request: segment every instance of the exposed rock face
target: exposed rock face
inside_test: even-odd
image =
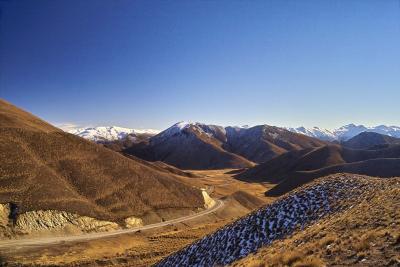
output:
[[[29,232],[45,230],[53,230],[62,229],[68,226],[73,226],[77,227],[84,232],[103,231],[115,230],[119,228],[118,224],[113,222],[97,220],[93,218],[70,213],[63,211],[50,210],[44,211],[40,210],[38,211],[32,211],[19,215],[15,227],[25,232]]]
[[[78,215],[78,214],[55,210],[45,210],[31,211],[20,214],[16,214],[14,219],[12,204],[7,203],[5,204],[0,204],[0,237],[12,238],[18,235],[26,235],[39,233],[52,232],[66,233],[75,232],[80,233],[99,232],[116,230],[122,228],[117,223],[103,220],[99,220],[91,217]],[[124,219],[125,227],[128,228],[136,228],[144,225],[143,219],[132,216]],[[210,208],[215,205],[215,201],[211,198],[205,190],[202,190],[202,195],[204,199],[204,208]]]
[[[143,226],[144,224],[142,219],[134,217],[129,217],[124,220],[125,222],[125,226],[128,228],[133,228]]]
[[[14,225],[12,221],[9,217],[11,211],[10,204],[0,204],[0,231],[2,236],[9,237],[24,234],[30,234],[48,231],[57,232],[69,231],[73,230],[86,233],[91,232],[98,232],[116,230],[120,228],[118,224],[113,222],[98,220],[94,218],[66,212],[64,211],[49,210],[43,211],[43,210],[27,212],[19,215],[16,220]]]
[[[0,227],[6,227],[9,223],[10,206],[7,202],[7,204],[0,204]]]
[[[206,209],[213,207],[215,204],[215,200],[211,198],[205,190],[202,190],[202,196],[203,194],[205,204],[204,205]]]

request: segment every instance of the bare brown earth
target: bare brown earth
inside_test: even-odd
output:
[[[380,186],[376,186],[374,192],[371,192],[369,197],[360,202],[355,200],[351,208],[342,213],[323,219],[317,223],[296,232],[288,238],[276,241],[241,260],[231,265],[236,266],[250,266],[254,267],[275,266],[306,266],[311,267],[334,266],[400,266],[400,177],[383,180]]]
[[[64,266],[148,266],[155,263],[164,257],[180,249],[198,239],[210,233],[272,200],[263,196],[263,192],[269,187],[261,184],[249,183],[236,180],[232,177],[237,170],[230,170],[206,171],[196,171],[192,173],[198,177],[194,178],[179,176],[180,180],[197,187],[206,188],[210,191],[213,198],[221,198],[224,202],[224,207],[213,213],[206,216],[156,229],[92,240],[72,242],[64,242],[48,245],[42,245],[27,247],[13,247],[0,249],[1,258],[10,266],[47,266],[51,265]]]
[[[105,220],[119,222],[127,217],[134,216],[141,217],[148,221],[154,221],[161,220],[159,214],[162,210],[171,213],[175,210],[182,210],[195,211],[204,206],[203,198],[199,189],[185,183],[176,175],[171,172],[162,171],[132,158],[130,159],[120,154],[71,134],[65,133],[49,124],[1,99],[0,101],[0,203],[5,204],[11,202],[18,204],[20,213],[37,210],[60,210]]]

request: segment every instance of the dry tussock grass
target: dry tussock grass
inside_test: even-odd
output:
[[[288,252],[276,253],[265,259],[259,259],[251,258],[246,262],[246,266],[257,267],[316,267],[322,267],[327,265],[320,259],[311,255],[307,255],[301,251],[290,251]]]
[[[400,266],[400,259],[397,254],[400,249],[400,177],[386,180],[378,180],[375,191],[370,193],[369,197],[364,201],[360,203],[355,202],[353,208],[340,214],[326,218],[303,230],[295,233],[289,238],[273,242],[270,246],[263,247],[256,253],[238,261],[232,266],[245,266],[249,263],[259,264],[259,266],[322,266],[326,265],[341,266]]]

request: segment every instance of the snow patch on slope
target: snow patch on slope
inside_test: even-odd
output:
[[[315,184],[307,186],[302,190],[295,191],[287,196],[272,203],[231,224],[224,227],[212,234],[207,236],[162,260],[155,266],[225,266],[256,251],[261,247],[270,244],[275,240],[284,238],[292,233],[296,230],[302,229],[322,218],[341,210],[347,209],[352,207],[344,200],[357,199],[358,202],[367,189],[372,191],[374,187],[364,178],[347,177],[338,175],[327,179]]]

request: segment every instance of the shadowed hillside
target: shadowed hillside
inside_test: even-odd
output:
[[[358,135],[342,143],[342,145],[349,148],[358,149],[375,149],[381,147],[398,144],[400,144],[400,139],[386,135],[381,134],[373,132],[363,132]]]
[[[65,133],[26,112],[21,110],[5,101],[0,100],[0,203],[15,202],[19,207],[20,212],[44,209],[62,210],[98,218],[117,221],[129,216],[142,216],[159,210],[171,208],[186,208],[191,209],[203,207],[203,201],[200,191],[190,186],[183,184],[178,177],[169,172],[162,171],[133,159],[129,159],[115,152],[71,134]]]
[[[227,150],[242,156],[254,162],[261,163],[271,159],[278,155],[291,151],[299,150],[307,148],[313,148],[322,146],[326,144],[326,142],[300,134],[294,133],[282,128],[265,125],[261,125],[248,128],[226,127],[227,141],[224,146]]]
[[[390,146],[382,149],[372,150],[360,150],[350,149],[337,145],[328,145],[320,148],[289,152],[279,156],[237,175],[237,178],[247,181],[256,182],[266,182],[279,184],[266,193],[269,196],[279,196],[295,188],[316,178],[335,173],[344,172],[381,177],[387,177],[400,176],[400,146],[396,145]]]
[[[214,169],[235,168],[252,167],[254,163],[238,155],[227,151],[222,148],[223,142],[223,134],[219,128],[212,128],[208,125],[193,124],[181,125],[178,123],[150,139],[149,142],[144,142],[128,149],[125,152],[150,161],[162,161],[168,164],[184,169]]]
[[[150,161],[162,161],[182,169],[208,169],[241,168],[254,166],[254,162],[264,162],[278,155],[291,151],[319,147],[325,145],[325,142],[304,135],[293,133],[282,128],[265,125],[261,125],[250,128],[230,127],[223,127],[215,125],[208,125],[200,123],[186,123],[182,122],[176,124],[145,142],[138,144],[134,144],[129,148],[125,150],[125,152]]]

